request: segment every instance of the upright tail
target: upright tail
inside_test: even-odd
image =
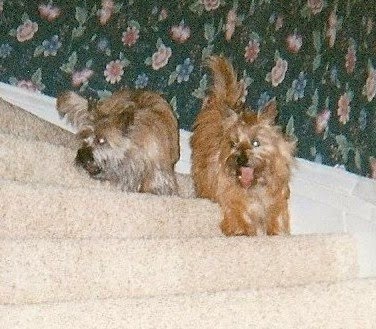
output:
[[[244,89],[244,85],[237,80],[237,75],[232,65],[229,60],[223,57],[219,56],[211,56],[207,61],[207,66],[211,69],[213,77],[213,84],[211,88],[211,91],[213,95],[231,107],[234,107],[239,104],[243,95]]]

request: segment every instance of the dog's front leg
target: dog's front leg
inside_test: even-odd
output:
[[[169,171],[170,170],[163,170],[153,167],[151,171],[146,174],[143,182],[141,188],[140,192],[156,194],[157,195],[177,195],[177,183],[175,174],[173,170]]]
[[[266,234],[264,225],[255,214],[253,215],[248,211],[247,207],[240,203],[234,200],[235,204],[231,205],[227,203],[221,205],[224,217],[221,223],[221,229],[223,233],[227,236],[237,236],[242,235],[251,236],[264,235]]]
[[[274,211],[271,212],[267,222],[267,234],[270,235],[289,235],[290,233],[290,218],[288,210],[287,205],[285,205],[281,207],[283,208],[278,207],[274,207]]]

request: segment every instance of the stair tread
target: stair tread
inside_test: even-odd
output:
[[[70,148],[53,144],[43,141],[39,141],[0,132],[0,178],[5,179],[31,183],[35,183],[64,186],[65,187],[85,187],[91,189],[100,189],[105,190],[120,191],[119,188],[113,186],[106,182],[102,182],[91,178],[84,172],[78,169],[74,164],[75,155],[76,151]],[[188,197],[193,195],[192,182],[186,177],[189,175],[178,174],[179,192],[181,196]]]
[[[203,199],[190,199],[177,197],[130,193],[116,192],[105,190],[90,190],[82,188],[69,188],[53,186],[30,184],[12,181],[7,181],[0,185],[0,192],[3,204],[0,210],[2,221],[0,228],[0,237],[90,237],[94,236],[121,237],[162,237],[191,236],[218,236],[222,235],[219,228],[220,212],[218,205]]]
[[[251,288],[271,286],[303,284],[320,281],[332,281],[355,277],[357,268],[354,241],[349,235],[310,235],[306,236],[248,238],[244,237],[232,238],[142,239],[0,239],[0,304],[68,300],[94,297],[98,298],[130,296],[145,296]]]
[[[240,329],[247,328],[270,329],[292,329],[301,328],[320,329],[324,328],[339,329],[373,329],[376,322],[376,279],[358,279],[331,283],[319,283],[299,286],[223,292],[146,298],[128,298],[82,301],[70,303],[54,303],[27,305],[0,305],[0,327],[4,329],[84,329],[112,329],[125,328],[140,329],[163,328],[167,329],[192,328]]]

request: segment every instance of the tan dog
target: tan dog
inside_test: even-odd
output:
[[[110,97],[93,105],[84,98],[72,92],[66,92],[57,97],[57,109],[61,116],[66,117],[69,122],[78,129],[78,135],[82,142],[82,147],[77,151],[76,163],[87,171],[93,178],[107,180],[120,186],[122,190],[133,192],[144,192],[158,194],[176,194],[177,188],[174,167],[179,158],[179,134],[177,121],[168,103],[158,94],[146,91],[121,90],[115,93]]]
[[[275,101],[270,101],[259,114],[254,113],[243,107],[241,100],[244,90],[243,85],[237,81],[237,76],[229,61],[221,57],[212,56],[207,62],[213,73],[213,85],[194,124],[193,134],[191,139],[193,176],[196,191],[199,197],[208,198],[220,204],[224,216],[221,225],[221,229],[225,235],[277,235],[290,233],[290,221],[288,207],[290,171],[294,160],[293,153],[295,149],[295,143],[286,139],[279,128],[274,123],[277,113]]]

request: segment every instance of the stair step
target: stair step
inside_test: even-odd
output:
[[[10,104],[0,97],[0,106],[1,110],[0,119],[0,132],[2,133],[15,135],[24,138],[45,141],[53,144],[67,146],[65,147],[77,148],[78,142],[72,133],[46,121],[31,113],[17,106]],[[1,82],[0,84],[0,90],[1,88]]]
[[[220,216],[219,206],[209,201],[202,199],[188,199],[177,197],[162,196],[158,197],[154,195],[116,192],[105,190],[94,190],[41,185],[27,184],[11,181],[3,181],[0,185],[1,204],[0,211],[0,238],[86,238],[93,237],[110,238],[172,238],[202,236],[222,236],[219,228]]]
[[[284,287],[242,291],[228,291],[213,293],[133,299],[116,299],[96,300],[67,303],[25,305],[18,306],[10,305],[0,306],[0,328],[5,329],[108,329],[130,328],[135,329],[195,329],[199,328],[234,329],[254,328],[261,329],[295,329],[299,328],[320,329],[324,328],[337,329],[374,329],[376,321],[376,279],[358,279],[334,283],[321,283],[292,287]]]
[[[0,133],[0,177],[11,180],[49,184],[55,184],[63,186],[82,187],[94,188],[98,187],[111,188],[108,184],[103,184],[96,180],[90,179],[90,177],[77,169],[74,164],[75,151],[72,149],[40,141],[30,140],[12,135]]]
[[[41,184],[56,185],[67,187],[85,187],[91,189],[105,189],[113,191],[119,191],[119,188],[113,186],[106,182],[103,182],[90,178],[88,174],[76,167],[74,164],[75,155],[76,151],[70,148],[51,144],[46,142],[33,140],[15,136],[10,134],[0,133],[0,176],[2,179]],[[185,197],[189,197],[193,195],[192,181],[188,175],[178,174],[179,191],[181,196]]]
[[[18,240],[4,239],[0,240],[0,304],[12,304],[68,301],[91,298],[112,298],[150,296],[202,292],[212,292],[230,289],[234,290],[285,285],[298,285],[321,281],[332,281],[354,277],[356,273],[356,259],[353,239],[345,235],[311,235],[305,236],[248,238],[244,237],[227,238],[153,239],[128,240],[114,239],[23,239]]]

